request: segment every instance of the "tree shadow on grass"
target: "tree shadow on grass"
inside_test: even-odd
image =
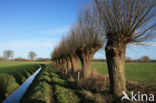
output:
[[[32,100],[23,101],[20,103],[47,103],[40,100],[34,99]]]
[[[77,95],[80,100],[79,102],[82,103],[96,103],[95,99],[86,97],[82,92],[82,88],[78,86],[76,82],[69,81],[68,79],[69,77],[65,75],[60,73],[61,72],[55,72],[58,76],[58,78],[65,80],[65,83],[61,83],[54,81],[52,81],[51,85],[58,85],[64,88],[66,88],[72,90],[73,90],[74,94]]]
[[[64,84],[57,82],[53,81],[51,85],[58,85],[63,87],[69,89],[73,90],[75,94],[79,97],[80,101],[78,102],[83,103],[98,103],[96,99],[93,97],[86,96],[86,95],[87,94],[83,93],[83,89],[85,90],[84,88],[80,87],[77,83],[78,82],[75,82],[68,80],[69,76],[67,76],[59,72],[57,72],[55,73],[59,76],[57,77],[66,81],[65,82]],[[109,88],[108,90],[98,91],[98,92],[94,90],[86,90],[90,92],[95,96],[97,95],[101,95],[103,98],[100,99],[104,99],[105,102],[103,103],[128,103],[130,102],[121,101],[121,98],[118,98],[114,96],[110,93]],[[104,102],[99,102],[102,103]]]

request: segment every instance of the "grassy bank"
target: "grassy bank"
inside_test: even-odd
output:
[[[58,103],[79,103],[79,98],[77,94],[75,93],[77,89],[76,87],[77,87],[76,85],[69,81],[68,81],[66,76],[64,75],[63,75],[56,73],[51,73],[52,75],[52,79],[54,94],[56,97],[56,99]]]
[[[35,79],[31,85],[28,90],[23,97],[21,101],[21,103],[40,103],[50,103],[54,102],[61,103],[78,103],[79,100],[76,94],[75,95],[75,90],[70,89],[67,85],[68,84],[69,86],[69,84],[65,78],[63,79],[57,74],[53,72],[53,68],[49,65],[45,68],[43,68],[39,74]]]
[[[87,79],[83,79],[81,78],[79,82],[78,82],[69,75],[65,75],[65,74],[58,71],[56,67],[55,70],[51,65],[47,65],[47,67],[41,70],[41,71],[29,88],[28,90],[23,97],[21,101],[21,103],[114,103],[117,101],[120,103],[121,100],[120,99],[115,97],[109,93],[109,86],[107,75],[106,77],[103,75],[95,76],[91,76],[91,77]],[[155,89],[149,88],[140,87],[140,85],[135,84],[128,82],[127,85],[127,89],[128,91],[132,91],[132,90],[136,92],[139,91],[147,93],[155,93]],[[98,66],[100,67],[99,65],[92,63],[92,66]],[[103,66],[102,62],[101,64],[101,67]],[[131,66],[130,64],[129,68]]]
[[[51,72],[48,70],[50,70],[47,66],[46,68],[42,68],[42,69],[35,79],[26,92],[20,102],[23,103],[51,103],[51,98],[52,100],[51,95],[52,94],[51,87],[51,80],[49,72]]]
[[[125,71],[126,75],[126,78],[133,81],[137,81],[139,84],[146,85],[151,85],[155,86],[156,84],[156,63],[126,63],[126,70],[125,68],[126,72]],[[105,62],[92,62],[91,65],[92,69],[96,71],[97,71],[102,74],[106,74],[108,73],[107,66]]]
[[[53,67],[52,68],[49,64],[47,67],[41,70],[41,71],[35,79],[24,95],[20,102],[21,103],[103,103],[103,101],[111,101],[110,103],[113,101],[112,98],[112,97],[109,93],[105,94],[98,93],[94,91],[91,91],[87,89],[83,88],[83,86],[80,86],[76,81],[70,80],[72,79],[68,76],[60,72],[56,72]],[[104,100],[103,99],[104,97]]]
[[[116,98],[114,97],[108,92],[109,88],[108,78],[104,76],[105,75],[108,74],[107,67],[106,63],[100,62],[92,62],[91,64],[92,70],[98,71],[99,73],[103,74],[103,75],[95,76],[95,78],[92,74],[91,78],[85,80],[81,78],[79,82],[78,82],[70,75],[66,76],[68,75],[63,74],[57,70],[57,68],[54,69],[52,66],[47,63],[46,67],[42,69],[26,92],[21,101],[21,103],[111,103],[116,101]],[[9,63],[8,64],[8,70],[3,69],[5,68],[0,67],[0,84],[4,84],[0,86],[0,96],[2,99],[6,97],[7,96],[19,86],[23,81],[35,71],[39,63],[40,62],[21,62],[24,64],[20,64],[20,62],[11,62]],[[156,65],[156,63],[127,63],[126,66],[126,78],[130,80],[139,82],[139,84],[148,85],[156,85],[156,80],[155,76],[156,70],[155,71]],[[146,93],[155,93],[155,89],[153,88],[148,88],[140,87],[140,85],[131,83],[127,83],[127,89],[130,91],[140,91]],[[3,66],[3,67],[7,68],[7,62],[5,66],[2,62]],[[15,67],[16,68],[11,68],[11,67]],[[13,63],[17,63],[16,65]]]
[[[0,101],[1,101],[7,97],[9,95],[20,85],[30,76],[39,68],[39,64],[35,63],[30,64],[32,63],[31,62],[27,63],[28,62],[23,62],[7,61],[1,61],[0,64],[0,85],[1,83],[0,88]]]

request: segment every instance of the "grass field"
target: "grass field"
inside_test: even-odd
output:
[[[126,66],[126,78],[133,81],[137,81],[139,83],[143,85],[156,85],[156,63],[127,63]],[[108,72],[106,63],[102,62],[92,62],[91,65],[92,69],[97,71],[101,73],[102,74],[107,74]]]
[[[9,73],[13,72],[17,70],[19,70],[23,68],[29,68],[31,65],[36,64],[47,64],[50,62],[32,62],[18,61],[0,61],[0,73]]]
[[[27,62],[7,61],[2,61],[4,62],[0,62],[0,81],[2,78],[2,83],[0,83],[5,85],[0,85],[0,90],[1,94],[0,95],[0,99],[4,99],[6,97],[20,85],[21,84],[17,82],[17,78],[12,76],[12,72],[16,74],[20,80],[23,78],[23,74],[22,72],[26,70],[22,68],[28,68],[32,66],[32,65],[41,64],[48,64],[45,68],[44,67],[31,85],[21,101],[21,103],[29,103],[27,102],[34,103],[39,103],[37,102],[46,103],[56,102],[61,103],[109,103],[107,102],[112,103],[116,99],[106,91],[104,91],[104,94],[97,92],[95,92],[94,88],[89,88],[91,87],[84,88],[84,85],[81,85],[81,83],[78,85],[76,81],[75,82],[70,78],[64,74],[54,71],[54,68],[50,65],[48,65],[49,62]],[[127,63],[126,66],[126,77],[127,79],[132,81],[136,81],[140,84],[142,84],[148,86],[155,86],[156,84],[156,77],[155,72],[156,74],[156,63]],[[91,65],[92,70],[96,71],[104,75],[108,74],[107,66],[106,63],[102,62],[92,62]],[[3,80],[8,82],[4,82],[3,84]],[[2,92],[3,90],[3,96],[2,94],[1,90]],[[133,90],[135,87],[134,85]],[[31,67],[30,70],[32,70]],[[4,75],[5,77],[2,76]]]
[[[79,82],[79,83],[76,82],[69,78],[70,77],[64,74],[65,73],[57,72],[54,69],[54,68],[49,65],[47,65],[46,68],[42,69],[41,71],[34,81],[31,85],[30,87],[23,97],[21,101],[21,103],[39,103],[37,102],[44,103],[56,103],[54,102],[63,103],[116,103],[116,98],[108,92],[107,91],[107,87],[106,90],[104,88],[102,92],[95,92],[95,88],[89,88],[91,87],[85,88],[84,89],[84,85]],[[150,71],[150,72],[155,71],[151,68],[155,67],[156,64],[152,63],[146,64],[144,62],[143,64],[139,63],[129,63],[127,64],[126,65],[126,74],[129,78],[130,80],[131,76],[133,81],[136,78],[141,78],[140,76],[141,74],[142,75],[146,72],[146,73]],[[102,74],[104,74],[104,75],[108,73],[106,67],[106,65],[107,64],[98,62],[98,63],[93,62],[91,65],[92,65],[92,68],[98,71]],[[148,74],[148,77],[145,77],[145,75],[143,79],[140,80],[144,80],[148,82],[151,77]],[[87,87],[89,82],[87,79]],[[135,74],[138,73],[140,73],[140,75],[137,75]],[[138,70],[134,70],[138,68],[139,68]],[[141,71],[145,69],[146,71]],[[133,89],[137,87],[132,87]],[[154,73],[150,74],[153,75],[154,75]],[[150,68],[148,67],[150,64]],[[142,67],[143,69],[140,68],[139,67]],[[133,72],[137,72],[135,73],[131,73]],[[149,68],[149,70],[146,69]]]
[[[97,103],[90,100],[90,99],[94,99],[93,100],[96,98],[90,98],[92,97],[87,98],[84,96],[83,91],[79,88],[78,87],[76,83],[69,80],[68,81],[69,77],[65,75],[58,72],[54,72],[52,67],[49,65],[45,67],[47,68],[43,68],[39,74],[35,79],[33,83],[31,85],[28,90],[24,95],[20,102],[21,103],[57,103],[55,102],[60,103]]]
[[[42,69],[33,82],[30,86],[28,90],[28,92],[27,90],[20,102],[21,103],[50,103],[51,101],[51,97],[52,99],[51,95],[52,93],[51,88],[52,90],[51,85],[51,79],[49,75],[50,75],[48,70],[50,69],[48,68],[42,68]]]
[[[10,94],[20,85],[30,76],[39,68],[39,64],[45,64],[47,63],[35,62],[27,62],[11,61],[0,61],[0,85],[1,83],[0,88],[0,102]]]
[[[150,85],[156,85],[156,63],[127,63],[126,66],[126,78],[130,80],[139,82],[139,83],[147,85],[147,84]],[[14,61],[0,61],[0,73],[10,73],[15,71],[24,68],[31,66],[33,64],[37,64],[44,63],[42,64],[47,64],[50,62],[30,62]],[[102,74],[106,74],[108,73],[107,66],[105,62],[92,62],[91,65],[92,69],[101,73]]]

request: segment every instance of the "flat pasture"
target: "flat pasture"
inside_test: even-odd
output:
[[[27,68],[31,67],[33,64],[47,64],[50,62],[41,62],[27,61],[0,61],[0,73],[9,73],[20,70],[20,69]]]
[[[126,77],[128,80],[135,81],[142,85],[148,85],[152,86],[150,85],[155,86],[156,84],[156,63],[126,63],[125,69],[125,73]],[[108,74],[107,65],[105,62],[92,62],[91,64],[91,68],[96,71],[100,73],[106,75],[104,74]]]

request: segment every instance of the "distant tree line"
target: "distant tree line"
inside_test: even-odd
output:
[[[147,56],[142,56],[141,58],[137,59],[131,59],[130,57],[126,57],[126,62],[156,62],[156,60],[149,60],[151,59]],[[92,59],[92,62],[106,62],[106,59]]]

